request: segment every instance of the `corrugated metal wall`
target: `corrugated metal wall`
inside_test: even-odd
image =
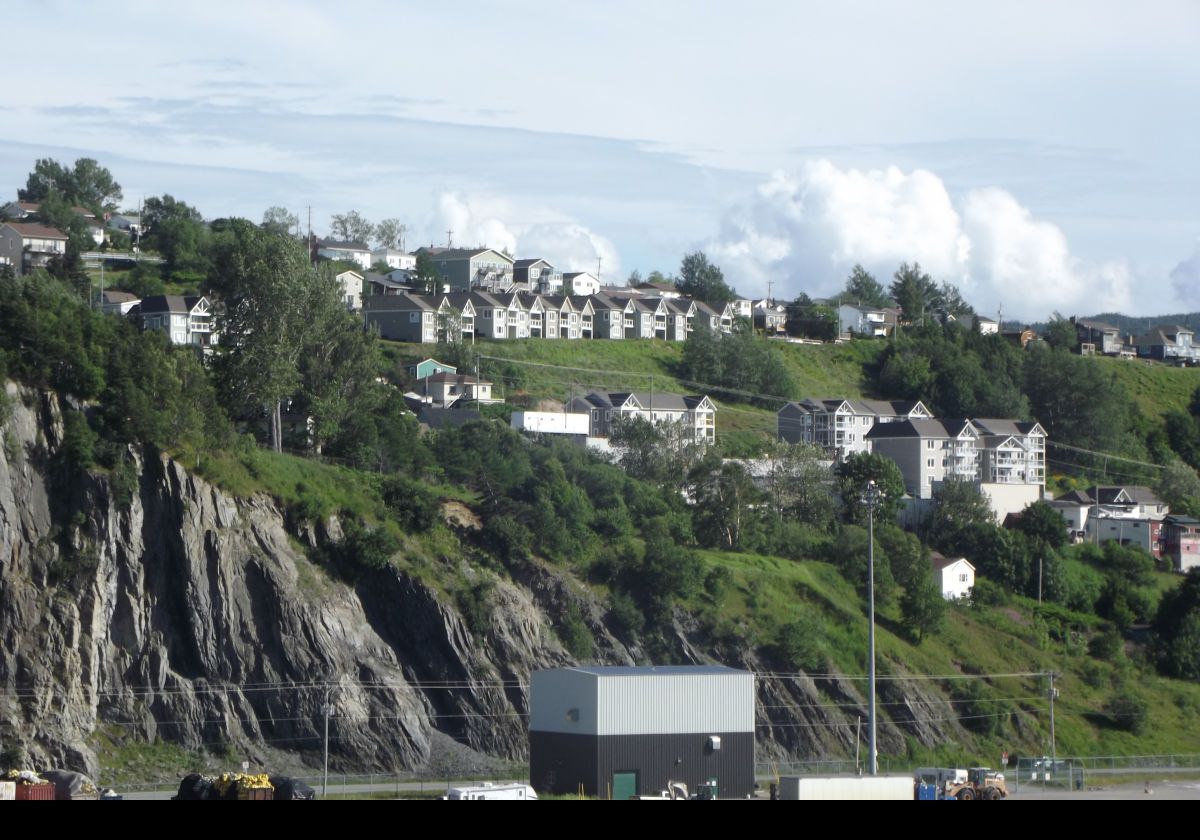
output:
[[[596,734],[603,736],[649,734],[661,735],[697,733],[754,732],[754,683],[752,674],[734,672],[729,674],[706,674],[626,675],[601,677],[598,684],[598,713]]]

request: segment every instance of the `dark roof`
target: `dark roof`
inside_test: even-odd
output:
[[[56,228],[36,223],[12,222],[1,223],[13,229],[24,238],[60,239],[65,240],[69,238],[67,234]]]
[[[1163,504],[1149,487],[1129,485],[1131,486],[1101,486],[1078,490],[1065,494],[1056,500],[1088,505],[1093,504],[1125,504],[1116,500],[1123,491],[1133,504],[1154,505]]]
[[[683,411],[695,408],[706,398],[702,395],[682,395],[670,393],[650,392],[591,392],[582,398],[599,407],[610,408],[622,405],[632,396],[646,410],[658,409],[663,410]]]
[[[318,239],[318,246],[321,248],[338,249],[343,250],[370,251],[369,247],[366,243],[351,241],[343,241],[331,239]]]
[[[108,303],[123,303],[140,300],[137,296],[131,293],[117,290],[105,290],[102,295],[103,302]]]
[[[1137,346],[1175,346],[1178,342],[1178,336],[1180,332],[1194,335],[1194,330],[1187,327],[1174,325],[1170,326],[1162,326],[1151,329],[1147,334],[1133,338],[1132,343]]]
[[[720,665],[672,665],[670,666],[575,666],[562,669],[584,673],[599,677],[631,677],[704,675],[709,676],[749,676],[751,672]]]
[[[455,428],[483,418],[478,410],[437,408],[430,406],[424,406],[417,413],[418,422],[428,426],[432,429]]]
[[[1078,319],[1074,322],[1078,325],[1090,330],[1094,330],[1104,332],[1119,332],[1118,328],[1103,322],[1085,319]]]
[[[972,423],[986,435],[1021,436],[1031,433],[1037,424],[1033,422],[1018,421],[1009,419],[973,418]]]
[[[421,296],[405,292],[395,295],[371,295],[364,299],[364,306],[372,310],[383,311],[435,311],[435,307]]]
[[[865,437],[869,439],[916,438],[949,438],[957,436],[968,421],[954,420],[942,420],[918,418],[874,425]]]
[[[932,565],[934,569],[941,570],[945,568],[961,561],[965,562],[973,568],[975,567],[964,557],[947,557],[935,552],[931,556]]]
[[[156,295],[143,298],[140,305],[140,313],[144,315],[148,313],[159,313],[168,312],[178,314],[185,314],[190,312],[197,304],[201,300],[201,296]]]
[[[510,259],[499,250],[485,247],[486,248],[460,249],[462,248],[439,249],[426,249],[431,257],[435,257],[440,260],[465,259],[469,259],[486,252],[490,251],[506,259]]]

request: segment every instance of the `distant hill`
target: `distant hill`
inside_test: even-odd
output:
[[[1173,325],[1188,326],[1194,329],[1200,329],[1200,312],[1183,313],[1149,316],[1130,316],[1119,313],[1107,312],[1094,315],[1078,315],[1077,318],[1104,322],[1118,328],[1122,335],[1143,335],[1154,327],[1162,325]],[[1043,332],[1048,325],[1047,321],[1033,323],[1028,325],[1036,331]],[[1005,322],[1005,329],[1012,329],[1016,325]]]

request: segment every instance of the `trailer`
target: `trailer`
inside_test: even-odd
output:
[[[816,777],[784,776],[780,778],[779,800],[800,801],[914,800],[915,792],[913,776]]]
[[[490,783],[475,786],[450,788],[444,798],[448,800],[538,800],[537,794],[531,786],[526,784],[517,784],[497,785]]]

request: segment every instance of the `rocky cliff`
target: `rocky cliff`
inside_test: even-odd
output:
[[[450,598],[429,584],[395,569],[367,572],[348,583],[309,558],[310,552],[341,538],[336,518],[314,528],[289,528],[286,515],[270,497],[234,498],[167,457],[134,452],[138,486],[122,494],[105,472],[71,473],[57,463],[64,430],[58,397],[8,385],[11,406],[0,449],[0,741],[21,746],[36,766],[66,766],[96,772],[97,732],[266,757],[276,750],[316,759],[327,705],[333,764],[358,769],[419,768],[434,762],[443,734],[481,753],[519,759],[526,751],[527,678],[532,669],[571,662],[550,625],[572,599],[595,637],[598,659],[614,663],[638,662],[644,656],[609,633],[602,608],[564,573],[536,566],[495,587],[491,623],[485,634],[472,634]],[[862,697],[857,685],[834,679],[770,678],[760,681],[760,754],[773,757],[851,754]],[[927,745],[966,734],[948,724],[917,723],[917,718],[950,716],[944,696],[895,692],[892,719],[881,731],[881,745],[900,752],[906,734]],[[709,660],[683,615],[674,641],[678,660]],[[721,659],[765,673],[771,667],[748,650]]]

